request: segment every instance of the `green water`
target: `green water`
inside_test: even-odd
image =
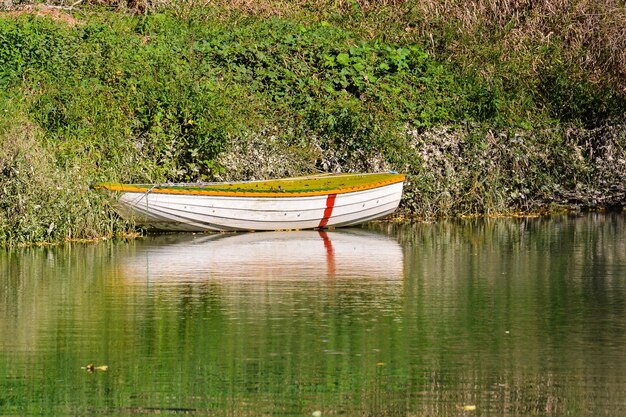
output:
[[[505,219],[393,225],[381,223],[344,231],[261,233],[225,235],[166,235],[131,241],[0,251],[0,416],[122,416],[141,415],[260,416],[581,416],[626,416],[626,216],[593,214],[535,219]],[[106,371],[87,372],[87,364],[109,366]]]

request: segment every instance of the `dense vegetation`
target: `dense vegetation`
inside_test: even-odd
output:
[[[425,217],[532,211],[553,207],[596,207],[624,205],[626,176],[626,41],[623,36],[624,6],[608,0],[588,4],[584,1],[496,2],[481,0],[465,5],[435,0],[429,2],[267,1],[259,2],[218,1],[200,5],[189,2],[104,1],[60,3],[55,7],[18,4],[0,15],[0,240],[5,244],[106,236],[129,229],[113,212],[110,198],[89,188],[94,181],[152,182],[273,177],[318,171],[395,169],[410,174],[402,207],[408,214]]]

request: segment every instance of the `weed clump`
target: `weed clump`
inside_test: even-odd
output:
[[[23,119],[14,120],[11,126],[0,125],[0,243],[13,245],[23,243],[46,242],[82,238],[92,238],[111,235],[124,226],[111,215],[107,201],[90,189],[88,179],[80,166],[59,169],[48,150],[42,149],[41,132],[37,126]]]

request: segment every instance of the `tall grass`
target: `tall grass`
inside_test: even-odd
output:
[[[84,162],[77,159],[61,167],[54,158],[55,152],[48,148],[43,136],[43,131],[18,111],[20,105],[12,100],[0,100],[6,117],[0,118],[0,243],[11,245],[105,236],[124,230],[125,226],[114,216],[108,201],[89,188],[90,177]]]

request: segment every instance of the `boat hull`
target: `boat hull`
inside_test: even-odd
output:
[[[169,231],[237,231],[294,230],[349,226],[386,216],[396,210],[400,202],[403,186],[402,182],[394,183],[358,191],[305,196],[257,197],[174,194],[143,192],[122,192],[120,198],[120,214],[138,225],[153,229]]]

